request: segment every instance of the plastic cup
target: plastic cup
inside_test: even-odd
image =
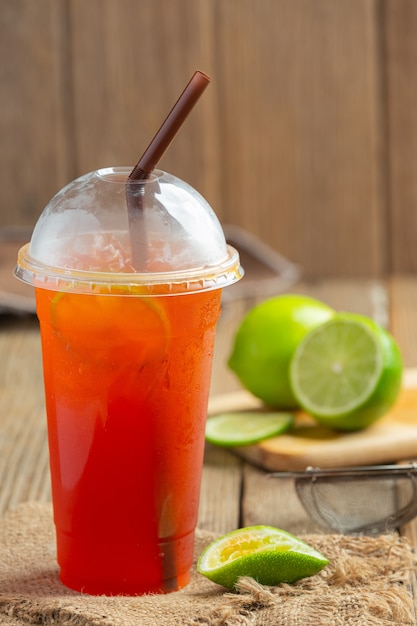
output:
[[[126,205],[126,180],[131,168],[109,168],[87,174],[68,185],[51,200],[37,222],[30,242],[20,250],[15,275],[35,287],[41,333],[54,516],[61,581],[68,587],[88,594],[127,595],[169,592],[183,587],[189,580],[198,510],[206,418],[215,329],[220,312],[221,289],[242,277],[238,253],[226,244],[221,226],[207,202],[188,184],[165,172],[155,171],[148,180],[137,182],[139,220],[132,232]],[[132,267],[134,257],[141,259],[142,267]]]

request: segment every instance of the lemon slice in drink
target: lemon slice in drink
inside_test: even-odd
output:
[[[251,412],[237,412],[225,413],[217,415],[208,419],[206,426],[206,439],[211,443],[222,446],[242,446],[256,443],[257,442],[280,434],[290,429],[294,422],[294,416],[290,413],[285,413],[273,412],[269,413]]]
[[[357,430],[368,426],[381,417],[393,406],[400,390],[402,374],[402,362],[399,348],[392,336],[380,326],[365,316],[347,313],[336,314],[333,319],[314,329],[305,336],[296,349],[290,367],[290,377],[293,391],[303,409],[312,415],[321,423],[332,428],[343,430]]]
[[[307,544],[289,533],[283,530],[269,526],[252,526],[232,531],[209,544],[202,553],[197,564],[198,571],[212,581],[232,590],[241,576],[250,576],[263,585],[273,586],[284,582],[291,583],[303,578],[311,576],[317,573],[330,562],[327,558]]]

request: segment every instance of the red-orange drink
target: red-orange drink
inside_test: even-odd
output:
[[[194,531],[197,520],[206,415],[215,328],[220,310],[220,290],[173,296],[84,295],[37,289],[37,309],[41,327],[52,483],[60,576],[66,586],[89,593],[124,594],[171,591],[187,583],[193,556]]]
[[[31,240],[19,252],[16,276],[35,287],[42,342],[53,502],[61,580],[69,587],[93,594],[136,594],[171,591],[187,584],[193,553],[194,531],[197,519],[205,425],[215,328],[219,315],[222,289],[242,278],[238,252],[226,244],[222,228],[209,204],[188,183],[157,169],[148,179],[126,183],[131,168],[109,168],[88,173],[63,188],[46,206],[35,227]]]

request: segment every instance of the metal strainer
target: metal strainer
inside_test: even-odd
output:
[[[391,531],[397,529],[417,515],[417,463],[403,465],[388,465],[356,467],[340,469],[324,469],[309,467],[304,471],[286,472],[277,472],[269,475],[273,478],[293,478],[297,495],[311,519],[321,526],[346,534],[370,534]]]

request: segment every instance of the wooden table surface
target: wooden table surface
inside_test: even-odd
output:
[[[50,499],[50,491],[39,330],[36,317],[3,315],[0,322],[0,514],[24,501],[46,501]],[[256,524],[269,524],[283,528],[296,534],[316,530],[290,487],[269,478],[265,472],[243,461],[230,451],[206,445],[199,517],[199,527],[219,533],[224,533],[240,526]],[[406,367],[417,367],[417,277],[398,276],[382,281],[365,280],[321,281],[313,283],[300,282],[292,291],[314,296],[341,310],[348,310],[369,315],[390,329],[400,345]],[[247,310],[263,297],[259,295],[255,298],[225,299],[217,334],[212,382],[212,396],[240,389],[239,383],[226,364],[234,331]],[[411,522],[402,531],[417,545],[417,522]]]

